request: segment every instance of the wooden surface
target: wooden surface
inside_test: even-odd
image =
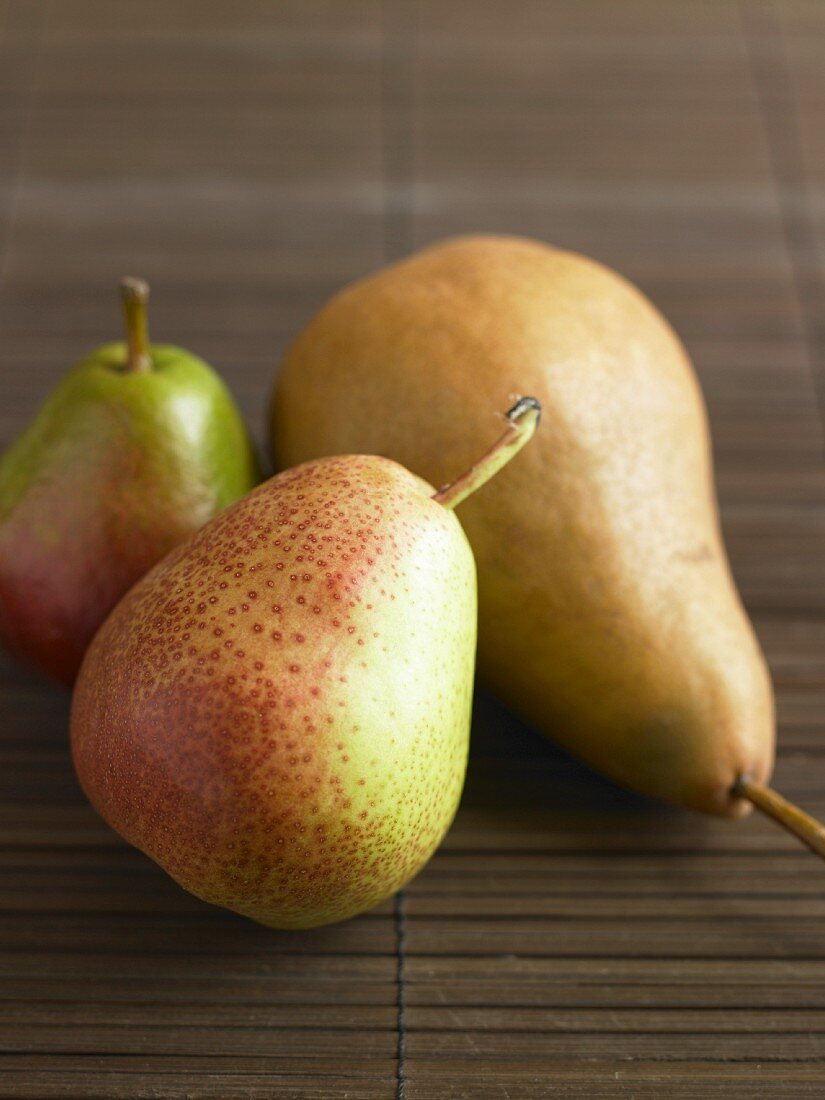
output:
[[[724,522],[735,571],[777,680],[780,722],[779,790],[825,816],[825,469],[821,399],[825,393],[825,7],[820,0],[586,0],[385,0],[236,0],[231,4],[139,0],[0,0],[0,441],[13,438],[72,359],[118,332],[115,279],[128,271],[153,282],[155,336],[194,347],[225,372],[260,435],[269,380],[285,342],[339,284],[440,235],[471,229],[520,231],[595,255],[634,278],[668,314],[693,352],[710,404]],[[275,934],[193,900],[101,824],[77,790],[66,745],[67,697],[5,663],[0,677],[0,1097],[538,1097],[825,1097],[825,868],[764,820],[727,824],[669,810],[622,793],[559,753],[488,700],[479,702],[466,800],[442,850],[396,902],[342,926],[305,934]]]

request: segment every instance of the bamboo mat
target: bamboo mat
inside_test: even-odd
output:
[[[777,680],[780,726],[777,788],[825,817],[825,468],[821,409],[825,391],[825,8],[819,0],[512,0],[481,4],[466,0],[236,0],[232,3],[0,0],[0,441],[10,441],[72,360],[118,333],[115,280],[128,271],[152,281],[155,337],[192,347],[224,371],[261,438],[265,393],[283,345],[340,283],[441,236],[466,230],[519,231],[594,255],[632,277],[665,311],[690,347],[706,392],[714,435],[724,525],[735,571]],[[561,753],[486,697],[479,696],[466,798],[441,852],[400,897],[352,923],[304,934],[277,934],[195,901],[102,825],[77,790],[66,745],[67,697],[3,662],[0,680],[0,1097],[406,1097],[752,1098],[825,1096],[825,876],[814,858],[762,820],[731,825],[671,810],[620,791]]]

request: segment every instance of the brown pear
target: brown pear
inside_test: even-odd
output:
[[[322,455],[356,451],[390,456],[436,485],[469,462],[483,437],[497,433],[490,413],[515,392],[536,394],[546,421],[537,441],[460,509],[475,554],[479,578],[479,657],[481,674],[513,708],[598,770],[633,789],[702,811],[737,817],[749,807],[736,783],[744,776],[761,785],[771,774],[774,736],[773,694],[762,654],[734,585],[719,530],[707,422],[699,386],[684,348],[660,313],[628,281],[592,260],[524,239],[478,236],[440,244],[343,290],[320,313],[289,348],[272,403],[272,448],[280,469]]]

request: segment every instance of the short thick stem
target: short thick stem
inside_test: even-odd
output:
[[[447,508],[454,508],[483,485],[514,457],[532,437],[540,420],[541,406],[538,400],[532,397],[521,397],[505,415],[508,422],[506,430],[496,443],[468,470],[457,479],[434,494],[433,499]]]
[[[124,312],[127,349],[127,369],[131,372],[146,372],[152,369],[149,340],[147,310],[149,295],[149,286],[145,281],[130,277],[124,277],[120,283],[121,296]]]
[[[774,791],[769,787],[753,782],[746,776],[740,776],[732,790],[733,795],[747,799],[761,811],[794,835],[819,856],[825,859],[825,826]]]

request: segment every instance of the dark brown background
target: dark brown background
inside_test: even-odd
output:
[[[725,529],[737,577],[776,676],[781,727],[777,787],[825,816],[825,463],[823,459],[825,196],[825,7],[820,0],[505,0],[309,0],[213,3],[0,0],[0,440],[12,438],[72,360],[119,331],[115,279],[127,271],[152,280],[154,335],[193,347],[225,372],[260,436],[265,395],[283,344],[338,285],[443,234],[476,229],[523,232],[592,254],[631,275],[670,316],[694,355],[710,405]],[[443,849],[399,901],[345,925],[302,935],[273,933],[192,900],[99,822],[76,788],[66,745],[66,696],[4,663],[0,681],[0,1097],[537,1097],[825,1097],[825,872],[809,854],[761,819],[731,825],[668,810],[616,791],[486,701],[479,708],[466,800]]]

